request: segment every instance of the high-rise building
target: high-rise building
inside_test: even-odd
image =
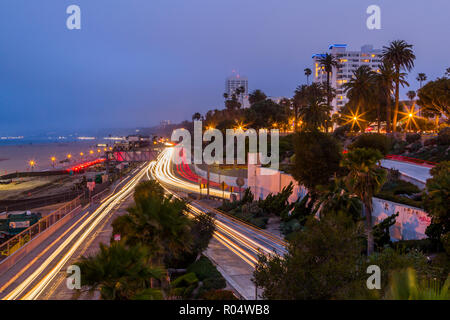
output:
[[[225,85],[225,94],[226,92],[230,98],[233,94],[234,94],[236,90],[240,88],[244,88],[244,93],[242,93],[237,97],[243,107],[246,107],[248,103],[248,78],[246,77],[241,76],[238,74],[233,74],[232,76],[228,77],[227,77]]]
[[[361,66],[366,65],[370,67],[375,72],[379,72],[382,61],[382,53],[381,49],[374,49],[372,45],[366,45],[362,46],[360,51],[347,51],[347,44],[333,44],[329,46],[329,53],[337,58],[339,62],[339,66],[337,68],[333,67],[330,82],[331,86],[336,89],[336,98],[332,101],[333,113],[337,111],[348,102],[347,96],[342,86],[351,79],[355,70]],[[326,83],[327,79],[327,75],[324,69],[320,64],[319,59],[324,54],[316,54],[312,56],[313,62],[313,82]]]

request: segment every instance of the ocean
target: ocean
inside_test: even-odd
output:
[[[0,176],[6,174],[18,171],[31,171],[30,161],[34,162],[33,170],[37,171],[53,169],[51,157],[55,157],[54,166],[55,169],[62,169],[78,163],[95,159],[104,154],[103,148],[97,148],[97,144],[104,144],[113,145],[114,141],[101,138],[96,138],[92,140],[80,140],[75,138],[69,139],[52,138],[42,137],[15,139],[0,137]],[[69,154],[71,155],[70,163],[66,162],[60,163],[60,161],[67,159]],[[91,149],[94,153],[90,154]],[[83,152],[83,156],[79,155]],[[102,151],[99,154],[98,150]]]

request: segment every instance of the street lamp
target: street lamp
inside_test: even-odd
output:
[[[36,164],[37,163],[33,160],[31,160],[30,159],[29,164],[31,168],[31,171],[33,171],[34,167]]]
[[[56,157],[52,156],[51,159],[53,169],[55,166]]]
[[[355,125],[355,123],[362,132],[362,126],[361,128],[360,122],[365,121],[367,121],[361,118],[364,114],[365,113],[361,114],[355,113],[354,112],[350,110],[351,115],[343,115],[347,120],[348,121],[344,124],[352,123],[351,128],[352,131]]]
[[[70,163],[70,160],[72,156],[73,155],[69,154],[68,153],[67,158],[69,161]]]

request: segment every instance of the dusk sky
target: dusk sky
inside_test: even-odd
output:
[[[0,0],[0,134],[19,134],[25,131],[150,126],[166,119],[176,122],[189,119],[195,111],[203,113],[209,109],[222,107],[225,78],[235,70],[249,78],[249,90],[260,89],[270,96],[292,96],[295,87],[306,82],[303,69],[312,66],[311,54],[325,52],[330,43],[347,43],[350,49],[358,49],[365,44],[372,44],[378,49],[392,40],[402,39],[413,45],[417,57],[416,66],[409,77],[411,87],[403,91],[419,88],[416,79],[417,72],[425,72],[430,80],[442,76],[446,67],[450,67],[449,15],[450,0],[326,0],[316,1],[294,0],[32,0]],[[372,4],[380,5],[382,12],[382,30],[368,30],[366,26],[366,8]],[[67,30],[66,25],[66,8],[72,4],[80,5],[83,24],[81,30]]]

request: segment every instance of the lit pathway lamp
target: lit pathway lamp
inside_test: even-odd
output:
[[[55,168],[56,157],[52,156],[51,159],[52,167]]]
[[[67,156],[68,161],[70,162],[70,161],[72,157],[71,153],[70,155],[69,153]]]

